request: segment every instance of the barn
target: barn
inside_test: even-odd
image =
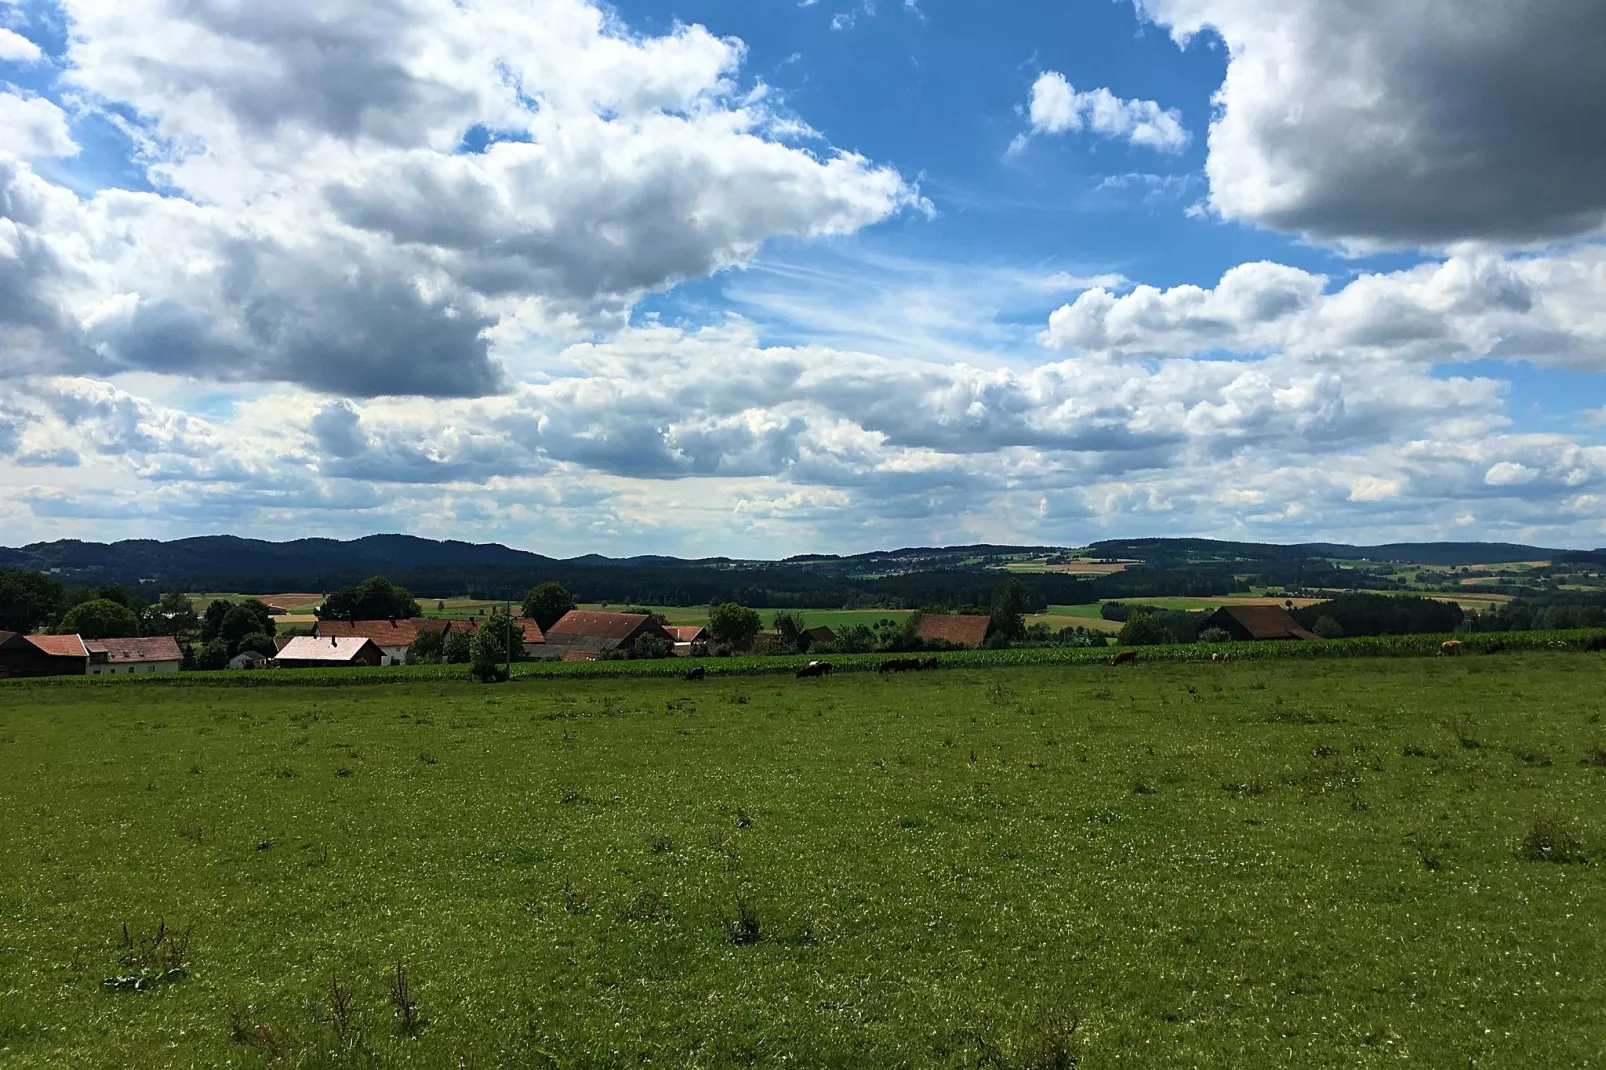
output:
[[[658,637],[673,645],[676,638],[644,614],[613,613],[572,610],[546,631],[542,657],[567,660],[570,653],[589,653],[593,655],[631,645],[638,639],[647,636]]]
[[[1213,628],[1226,632],[1232,639],[1240,641],[1261,640],[1315,640],[1320,638],[1301,626],[1283,607],[1274,605],[1236,605],[1221,607],[1203,623],[1201,631]]]
[[[393,618],[386,620],[354,621],[322,620],[314,627],[314,636],[321,639],[338,638],[362,638],[372,640],[382,651],[385,665],[400,665],[406,663],[408,649],[420,633],[429,631],[446,632],[450,623],[444,620],[421,618]]]
[[[78,635],[32,636],[0,631],[0,677],[26,677],[85,674],[89,655]]]
[[[370,639],[363,637],[335,637],[325,638],[303,636],[294,638],[280,650],[277,660],[278,667],[287,669],[336,667],[379,666],[384,662],[385,656],[381,648]]]

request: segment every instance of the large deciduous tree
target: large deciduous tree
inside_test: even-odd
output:
[[[547,581],[530,590],[523,604],[522,615],[526,618],[535,620],[544,633],[566,614],[577,607],[569,591],[557,581]]]
[[[322,620],[385,620],[390,618],[409,619],[420,615],[420,606],[407,590],[393,584],[386,577],[376,576],[356,585],[343,588],[329,595],[317,613]]]
[[[86,639],[130,638],[138,635],[140,621],[132,610],[123,604],[105,599],[94,599],[77,605],[67,612],[60,623],[58,631],[64,634],[77,634]]]
[[[65,609],[63,588],[60,583],[40,573],[0,568],[0,630],[25,634],[46,626],[60,618]]]
[[[735,603],[725,603],[710,610],[708,631],[715,640],[728,643],[738,648],[745,648],[751,644],[762,628],[761,616],[754,610]]]

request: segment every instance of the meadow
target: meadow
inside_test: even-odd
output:
[[[164,686],[27,683],[0,688],[0,1062],[21,1067],[222,1066],[778,1066],[887,1067],[1599,1065],[1606,1050],[1606,729],[1601,657],[1529,650],[1487,657],[965,667],[906,677],[635,679],[525,677],[493,688],[422,676],[390,687]]]

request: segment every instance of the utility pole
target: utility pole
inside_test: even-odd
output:
[[[513,619],[511,615],[511,603],[510,598],[506,603],[506,618],[508,622],[506,633],[507,648],[506,653],[508,674],[511,679],[512,648],[514,640],[513,633]]]

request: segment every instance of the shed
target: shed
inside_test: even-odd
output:
[[[980,647],[985,643],[991,623],[990,617],[975,615],[922,614],[917,625],[918,634],[924,639],[945,641],[961,647]]]
[[[21,635],[13,633],[0,633],[0,676],[27,677],[65,675],[86,675],[90,655],[78,635]]]
[[[381,648],[370,639],[363,637],[335,637],[325,638],[303,636],[293,638],[279,653],[277,664],[282,668],[310,668],[352,666],[380,666],[386,657]]]
[[[1201,630],[1215,628],[1226,632],[1235,640],[1314,640],[1320,637],[1301,626],[1283,607],[1274,605],[1234,605],[1221,607],[1202,624]]]
[[[803,647],[805,651],[817,644],[830,643],[834,644],[839,638],[831,628],[824,626],[819,626],[807,629],[800,633],[800,638],[804,640]]]
[[[87,675],[116,675],[178,672],[182,667],[184,655],[175,638],[167,636],[125,639],[85,640],[84,644],[89,654]]]
[[[240,653],[229,661],[229,669],[257,669],[269,666],[273,660],[258,651],[248,650]]]

